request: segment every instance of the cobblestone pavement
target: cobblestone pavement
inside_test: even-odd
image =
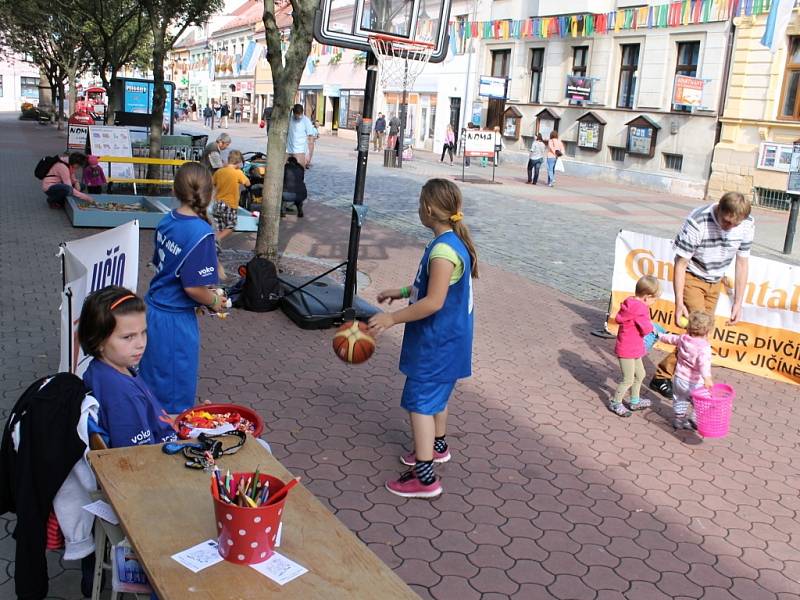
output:
[[[302,331],[280,313],[255,314],[236,311],[228,320],[204,319],[200,392],[202,398],[251,404],[263,415],[275,455],[423,598],[454,599],[658,600],[662,599],[789,600],[800,596],[800,522],[797,388],[717,368],[716,377],[733,385],[738,393],[731,433],[722,440],[703,440],[688,432],[675,433],[667,424],[669,405],[654,398],[654,409],[622,421],[603,408],[617,376],[612,342],[587,335],[602,318],[602,311],[567,294],[536,283],[535,263],[511,267],[483,263],[475,289],[476,325],[473,377],[460,382],[452,399],[449,439],[454,459],[439,469],[446,493],[434,501],[406,501],[386,493],[382,482],[402,471],[397,457],[409,446],[408,424],[398,402],[403,380],[397,369],[401,330],[392,330],[380,338],[377,354],[362,367],[349,367],[332,358],[329,331]],[[29,174],[38,155],[58,148],[52,130],[0,117],[5,142],[0,151],[0,180],[5,194],[0,206],[0,283],[8,300],[0,318],[2,412],[4,416],[26,384],[57,366],[58,242],[93,233],[71,228],[63,212],[49,211]],[[420,232],[405,212],[391,228],[373,218],[363,232],[360,269],[370,276],[362,296],[372,301],[379,289],[409,281],[421,253]],[[282,223],[282,245],[291,257],[310,256],[321,265],[342,256],[349,222],[344,191],[310,207],[304,220],[289,216]],[[0,598],[13,598],[13,519],[5,516],[0,529]],[[50,552],[53,598],[78,599],[76,563],[62,563]],[[493,203],[502,202],[503,211],[517,201],[494,190],[487,197],[482,190],[469,200],[489,220]],[[495,235],[498,247],[521,216],[494,221],[497,231],[479,222],[480,236]],[[553,201],[554,212],[536,206],[538,222],[572,223]],[[374,213],[396,218],[369,182],[367,190]],[[328,160],[323,152],[308,181],[316,196]],[[144,265],[152,247],[146,231],[141,243],[141,288],[150,279]],[[564,238],[591,251],[589,262],[600,264],[606,248]],[[540,254],[559,241],[542,229]],[[482,258],[501,251],[479,246]],[[242,234],[235,241],[242,248],[251,242]]]
[[[599,307],[606,306],[612,270],[615,236],[622,227],[672,239],[687,214],[702,201],[600,182],[559,175],[556,188],[526,185],[525,167],[506,160],[497,170],[495,184],[491,183],[493,169],[480,167],[477,160],[470,169],[440,163],[433,153],[416,151],[414,160],[405,162],[402,170],[383,167],[383,153],[370,152],[364,202],[369,206],[368,220],[417,238],[426,234],[418,226],[417,209],[420,186],[430,177],[467,178],[484,179],[484,184],[460,184],[465,196],[465,212],[484,259],[495,265]],[[313,166],[306,178],[311,202],[318,202],[349,212],[352,201],[356,154],[352,140],[324,135],[317,144]],[[787,213],[755,209],[757,236],[754,254],[800,265],[800,239],[791,257],[781,254]],[[264,131],[241,125],[230,130],[234,147],[247,151],[264,150]]]

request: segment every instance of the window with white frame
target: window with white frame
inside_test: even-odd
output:
[[[697,76],[699,59],[700,45],[700,41],[691,41],[687,42],[677,42],[677,49],[676,76],[681,75],[693,78]],[[672,109],[677,112],[691,112],[691,107],[687,106],[673,104]]]
[[[530,66],[531,76],[530,99],[531,103],[540,103],[540,97],[543,69],[544,48],[533,48],[531,51],[531,62]]]
[[[618,92],[617,107],[622,108],[633,108],[637,77],[639,57],[640,44],[622,44],[620,48],[621,50],[621,59]]]

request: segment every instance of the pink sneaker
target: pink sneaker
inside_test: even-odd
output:
[[[433,463],[443,463],[447,462],[452,458],[448,448],[444,453],[440,453],[434,450],[433,453]],[[415,452],[412,451],[400,457],[401,463],[407,466],[414,466],[416,462]]]
[[[439,496],[443,490],[439,479],[437,478],[430,485],[423,485],[417,478],[413,470],[409,470],[396,480],[387,482],[385,486],[387,490],[396,495],[408,498],[433,498]]]

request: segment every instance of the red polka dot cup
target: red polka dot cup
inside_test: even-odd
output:
[[[274,504],[256,507],[242,507],[222,501],[212,492],[218,536],[218,551],[224,559],[237,564],[256,564],[264,561],[272,555],[285,503],[285,497]],[[269,490],[274,493],[285,485],[281,480],[266,474],[259,474],[260,482],[269,482]],[[237,488],[240,479],[250,479],[254,474],[250,473],[232,473],[233,489]]]

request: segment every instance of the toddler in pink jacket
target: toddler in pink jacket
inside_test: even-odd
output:
[[[710,388],[714,384],[711,375],[711,350],[708,335],[713,326],[713,318],[707,313],[696,311],[689,315],[685,334],[680,335],[664,333],[659,334],[660,341],[677,346],[677,362],[672,382],[673,390],[673,428],[678,429],[696,428],[694,420],[688,416],[688,411],[691,404],[691,391],[703,386]]]
[[[640,410],[651,406],[649,399],[640,399],[640,392],[645,373],[642,358],[646,353],[644,338],[653,331],[649,308],[660,295],[660,285],[657,279],[651,276],[643,276],[637,282],[634,296],[627,298],[621,305],[615,319],[619,326],[615,348],[615,353],[618,358],[623,377],[617,388],[615,394],[607,408],[622,418],[631,416],[631,410]],[[622,402],[624,395],[631,389],[630,410]]]

